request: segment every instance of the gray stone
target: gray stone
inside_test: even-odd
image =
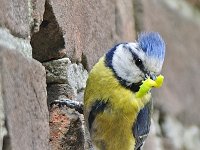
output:
[[[83,68],[82,64],[72,64],[70,60],[67,58],[62,58],[62,59],[50,61],[42,64],[45,66],[47,74],[47,83],[59,83],[64,84],[66,83],[70,85],[73,89],[78,90],[85,88],[86,84],[87,77],[88,75],[87,71]]]
[[[4,146],[5,149],[14,150],[49,150],[49,117],[47,105],[46,81],[45,76],[45,70],[43,66],[38,62],[32,59],[24,57],[22,54],[15,50],[11,50],[7,48],[0,47],[0,73],[1,79],[2,96],[3,100],[6,119],[6,125],[8,132],[8,136],[4,140],[5,145]]]
[[[4,106],[3,95],[2,90],[3,92],[2,85],[2,75],[0,71],[0,149],[2,150],[3,146],[3,141],[4,139],[7,134],[7,130],[5,126],[5,113]],[[1,69],[1,65],[0,67]]]
[[[29,24],[31,13],[29,10],[28,3],[28,1],[26,0],[1,0],[0,11],[0,23],[1,27],[4,27],[9,29],[12,34],[13,35],[17,37],[28,38],[30,35],[30,29]]]
[[[48,84],[47,89],[48,100],[48,104],[49,104],[55,100],[67,99],[76,100],[76,96],[77,96],[76,90],[75,90],[70,86],[67,84]]]
[[[67,71],[67,77],[69,85],[75,89],[80,90],[86,87],[86,81],[88,77],[88,75],[87,71],[83,68],[82,64],[72,64],[68,66]]]
[[[84,96],[84,90],[81,90],[77,92],[77,95],[76,100],[80,102],[83,102]]]
[[[83,114],[80,118],[82,122],[83,127],[82,125],[82,127],[84,135],[84,150],[95,150],[93,147],[92,141],[90,137],[90,134],[86,126],[85,121],[83,116]]]
[[[71,63],[71,61],[67,58],[62,58],[64,59],[55,60],[43,63],[44,67],[45,66],[47,78],[47,83],[68,83],[67,76],[67,68]]]
[[[43,19],[44,7],[45,0],[3,0],[1,1],[0,10],[0,23],[1,27],[9,29],[9,30],[13,36],[14,34],[14,36],[30,40],[31,32],[32,31],[33,32],[37,31],[42,20]]]
[[[0,26],[0,45],[1,45],[8,48],[13,50],[17,50],[21,52],[24,56],[28,57],[32,57],[32,48],[30,44],[30,41],[28,40],[26,40],[22,38],[15,37],[12,35],[11,34],[8,29],[4,28],[1,28]]]
[[[40,25],[43,20],[43,18],[45,7],[45,0],[28,0],[28,3],[30,15],[29,18],[30,22],[30,26],[32,34],[39,31]]]

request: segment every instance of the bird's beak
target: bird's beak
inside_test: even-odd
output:
[[[145,75],[145,79],[149,78],[150,76],[150,80],[151,79],[155,81],[157,76],[153,73],[146,73]]]

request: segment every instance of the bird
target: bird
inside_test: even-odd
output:
[[[136,97],[136,93],[138,92],[143,81],[149,77],[154,81],[161,72],[165,56],[165,50],[166,46],[164,40],[158,32],[141,32],[138,36],[135,42],[126,42],[117,44],[101,57],[91,70],[88,77],[84,94],[84,104],[83,109],[86,125],[90,133],[91,139],[95,150],[141,150],[145,140],[147,137],[150,130],[151,121],[151,117],[153,106],[151,91],[147,92],[143,97],[139,98]]]

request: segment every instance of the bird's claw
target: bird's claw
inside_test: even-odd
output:
[[[80,113],[83,114],[83,103],[76,101],[68,99],[63,99],[59,100],[54,100],[50,105],[51,108],[53,105],[58,105],[60,107],[66,106],[70,108],[74,109]]]

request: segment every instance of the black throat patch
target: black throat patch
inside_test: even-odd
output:
[[[134,93],[139,91],[140,87],[142,84],[142,82],[138,82],[140,83],[134,83],[136,84],[132,83],[130,86],[124,85],[121,83],[122,85],[133,92],[134,92]]]

